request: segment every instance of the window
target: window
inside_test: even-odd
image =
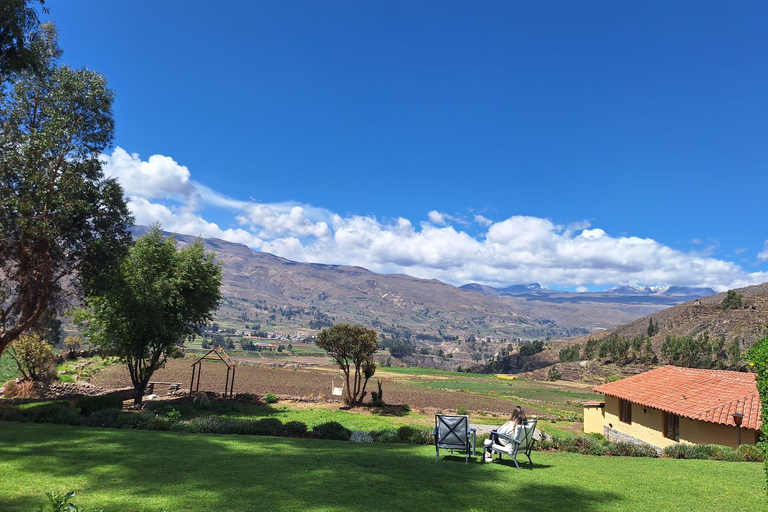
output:
[[[632,423],[632,411],[631,402],[621,399],[619,401],[620,414],[619,417],[622,422],[630,424]]]
[[[679,441],[679,416],[673,414],[667,413],[663,413],[663,431],[664,437],[675,441]]]

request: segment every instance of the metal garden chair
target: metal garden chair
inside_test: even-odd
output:
[[[495,431],[491,432],[490,445],[485,446],[485,450],[489,450],[491,454],[498,453],[500,461],[504,453],[511,456],[516,468],[520,469],[517,459],[518,453],[523,453],[529,460],[532,469],[533,465],[530,455],[536,440],[534,436],[537,420],[531,420],[523,423],[514,436],[499,433]],[[483,462],[485,462],[485,456],[483,453]]]
[[[452,455],[453,450],[464,450],[466,453],[466,464],[468,461],[470,452],[471,434],[469,426],[469,417],[465,415],[445,415],[439,414],[435,416],[435,428],[433,432],[435,440],[436,452],[436,463],[439,459],[439,450],[442,449],[450,450]]]

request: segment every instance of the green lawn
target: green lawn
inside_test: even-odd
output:
[[[316,425],[332,421],[336,421],[351,430],[362,430],[368,432],[372,430],[379,430],[399,427],[403,425],[418,425],[430,429],[434,426],[434,417],[414,412],[406,413],[402,410],[401,415],[379,414],[362,414],[360,409],[354,409],[349,411],[320,406],[298,407],[291,404],[265,405],[230,404],[225,402],[214,401],[210,405],[193,407],[189,405],[176,407],[185,419],[193,417],[214,415],[220,417],[254,419],[268,417],[277,418],[283,423],[291,421],[297,421],[305,423],[310,429]]]
[[[7,354],[0,355],[0,386],[11,379],[15,378],[19,375],[18,368],[16,364]]]
[[[445,457],[435,464],[432,446],[358,444],[347,442],[261,437],[198,435],[147,431],[109,430],[0,422],[0,508],[5,512],[28,512],[43,502],[45,490],[76,490],[78,503],[90,510],[103,508],[105,512],[150,511],[231,511],[264,510],[276,511],[509,510],[537,511],[766,510],[762,464],[660,459],[591,457],[564,453],[534,453],[535,468],[518,471],[508,464],[464,464],[463,457]]]

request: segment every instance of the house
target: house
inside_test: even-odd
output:
[[[594,391],[604,395],[604,400],[584,403],[584,431],[602,433],[610,441],[625,441],[648,444],[660,450],[675,443],[702,444],[715,444],[736,447],[740,444],[756,444],[759,438],[761,426],[760,410],[761,406],[754,373],[686,368],[666,366],[596,387]]]

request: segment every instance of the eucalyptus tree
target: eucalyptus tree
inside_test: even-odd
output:
[[[61,55],[55,28],[48,23],[30,37],[31,51],[40,59],[35,69],[24,69],[14,72],[0,100],[0,354],[17,338],[36,323],[49,308],[63,305],[70,294],[93,293],[103,285],[105,275],[114,270],[132,242],[128,229],[132,222],[121,188],[115,180],[105,179],[99,154],[111,143],[114,127],[112,112],[113,94],[102,75],[87,69],[74,69],[58,63]]]
[[[36,9],[31,4],[44,4],[44,0],[1,0],[0,5],[0,82],[11,72],[27,69],[35,69],[37,62],[37,57],[30,46],[30,39],[39,25],[39,21]]]

